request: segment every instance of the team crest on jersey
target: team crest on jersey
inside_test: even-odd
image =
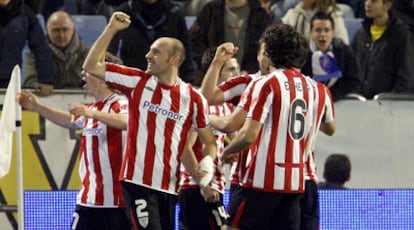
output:
[[[147,215],[146,217],[142,217],[138,218],[139,223],[143,228],[147,228],[149,221],[149,219]]]

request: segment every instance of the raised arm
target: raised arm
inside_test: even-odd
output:
[[[218,88],[217,84],[221,69],[226,61],[233,57],[237,53],[238,49],[232,42],[227,42],[220,45],[217,49],[213,60],[204,77],[201,87],[201,91],[210,104],[214,105],[215,104],[220,104],[224,102],[224,96],[222,91]]]
[[[111,17],[109,22],[101,34],[92,46],[84,62],[83,67],[84,70],[102,79],[106,78],[105,77],[105,58],[106,52],[110,43],[112,39],[118,31],[122,30],[128,27],[131,23],[129,15],[122,12],[114,12]]]
[[[76,127],[72,122],[72,115],[68,112],[50,107],[40,103],[36,95],[28,91],[23,91],[17,95],[17,100],[22,107],[30,111],[33,111],[38,113],[43,117],[62,127],[75,129]]]
[[[79,103],[73,103],[69,105],[69,112],[73,114],[75,114],[82,115],[86,117],[95,119],[103,123],[104,123],[113,128],[126,130],[127,128],[127,115],[125,114],[110,113],[94,110],[89,109],[86,105]]]

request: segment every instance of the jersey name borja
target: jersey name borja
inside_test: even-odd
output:
[[[123,199],[121,185],[118,178],[119,177],[126,137],[126,131],[113,128],[95,119],[82,116],[75,116],[74,120],[74,124],[81,129],[83,129],[81,141],[80,152],[79,173],[82,183],[82,187],[77,196],[77,204],[85,206],[96,207],[125,207]],[[128,108],[128,102],[126,97],[114,93],[102,101],[96,102],[88,105],[89,109],[103,112],[121,114],[127,114]]]
[[[105,82],[122,91],[129,99],[128,129],[126,151],[121,170],[120,180],[151,188],[157,190],[173,194],[177,194],[179,182],[180,164],[180,159],[190,128],[201,129],[206,128],[209,124],[208,113],[209,109],[205,98],[189,84],[182,82],[179,78],[175,86],[168,86],[158,82],[158,78],[138,69],[107,63],[106,68]]]
[[[209,186],[222,194],[224,192],[225,184],[225,178],[221,160],[219,160],[224,150],[224,144],[225,138],[227,134],[213,128],[213,132],[216,139],[217,151],[217,156],[214,160],[215,170],[212,181],[210,182]],[[186,171],[184,166],[181,166],[181,172],[180,185],[181,189],[192,188],[200,187],[198,184],[190,174]],[[226,116],[231,114],[233,110],[232,104],[228,103],[222,103],[224,104],[210,106],[210,113],[219,116]],[[197,138],[196,143],[192,146],[197,159],[199,162],[203,157],[203,145],[199,138]]]
[[[306,163],[305,172],[305,180],[313,180],[316,184],[318,179],[316,175],[316,165],[315,161],[314,152],[321,122],[331,122],[335,119],[334,108],[334,104],[332,96],[330,91],[328,87],[321,83],[308,78],[308,80],[313,86],[315,90],[314,109],[313,126],[311,130],[310,140],[308,140],[308,151],[305,155],[305,165]]]
[[[249,87],[247,93],[243,95],[247,100],[242,99],[239,106],[244,107],[243,103],[247,103],[249,107],[246,119],[251,119],[259,122],[263,125],[256,140],[249,148],[249,159],[244,178],[242,183],[244,187],[270,192],[295,193],[302,193],[304,190],[304,155],[306,142],[306,138],[310,129],[313,110],[308,108],[313,108],[313,88],[309,86],[304,76],[298,71],[291,69],[279,69],[271,74],[256,81],[253,87]]]

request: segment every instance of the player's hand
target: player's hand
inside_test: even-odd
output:
[[[69,104],[68,109],[69,112],[74,115],[81,115],[89,118],[93,118],[93,111],[89,109],[86,105],[79,103],[71,103],[73,104]]]
[[[54,89],[54,86],[52,84],[48,84],[42,83],[37,82],[35,85],[35,90],[40,94],[38,95],[44,96],[48,96],[52,94]]]
[[[226,42],[217,47],[217,48],[213,61],[214,62],[222,64],[226,61],[233,57],[238,51],[238,47],[234,46],[235,45],[231,42]]]
[[[128,14],[118,11],[113,13],[108,24],[108,27],[113,28],[117,31],[119,31],[129,27],[129,26],[131,22],[130,17]]]
[[[225,164],[230,164],[236,161],[237,161],[238,155],[237,153],[230,153],[232,154],[226,153],[228,154],[223,153],[220,159],[221,159],[222,163]]]
[[[206,202],[210,203],[214,203],[219,201],[220,199],[220,195],[217,191],[213,189],[208,186],[200,188],[200,192]]]
[[[214,171],[214,162],[213,158],[209,155],[207,155],[200,161],[198,171],[197,173],[200,175],[204,172],[205,173],[203,177],[201,178],[199,183],[201,187],[205,187],[209,184],[213,177]]]
[[[24,109],[32,111],[36,111],[39,104],[39,100],[37,96],[30,92],[31,91],[24,90],[16,95],[16,100]]]

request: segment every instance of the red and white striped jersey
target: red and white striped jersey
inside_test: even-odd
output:
[[[319,129],[322,122],[331,122],[335,119],[334,108],[334,104],[332,96],[330,91],[328,87],[321,83],[308,78],[308,79],[313,86],[315,90],[314,97],[315,95],[314,104],[314,112],[313,123],[310,136],[311,140],[308,140],[308,151],[305,155],[305,162],[306,166],[305,171],[305,180],[312,180],[317,183],[316,169],[316,165],[314,156],[314,152],[316,144],[316,140],[319,133]]]
[[[231,78],[228,80],[222,83],[218,86],[221,91],[223,92],[224,100],[224,101],[232,103],[233,105],[237,105],[243,92],[244,92],[247,86],[251,81],[260,77],[259,73],[255,74],[254,74],[242,76],[238,76]]]
[[[120,180],[151,188],[157,190],[173,194],[177,194],[179,182],[180,166],[180,158],[184,148],[188,133],[191,128],[200,129],[206,128],[209,124],[208,114],[209,108],[205,98],[189,84],[184,83],[179,78],[175,86],[168,86],[160,83],[157,77],[148,74],[138,69],[107,63],[106,68],[106,82],[124,93],[129,99],[128,129],[126,151],[121,170]]]
[[[217,156],[215,160],[214,159],[215,171],[212,181],[210,182],[209,186],[214,189],[221,193],[225,192],[224,191],[225,185],[225,177],[220,158],[224,150],[224,140],[227,134],[213,128],[213,132],[216,138],[217,152]],[[181,172],[180,185],[181,189],[191,188],[198,187],[198,183],[192,178],[190,174],[186,171],[184,166],[181,166]],[[231,114],[233,110],[232,104],[228,103],[224,103],[219,105],[210,106],[210,113],[219,116],[226,116]],[[203,157],[203,145],[201,141],[197,139],[193,147],[194,152],[198,161],[200,161]]]
[[[223,92],[224,100],[235,105],[239,103],[241,96],[251,81],[255,80],[262,77],[259,71],[258,73],[241,76],[237,76],[230,79],[222,83],[217,87]],[[247,157],[245,157],[245,154],[239,154],[237,161],[232,164],[230,178],[230,184],[239,184],[241,181],[244,174]]]
[[[262,123],[263,125],[256,140],[249,148],[249,157],[252,157],[248,162],[246,174],[243,181],[243,186],[255,189],[269,192],[300,193],[304,192],[304,164],[303,160],[306,142],[306,138],[312,125],[313,101],[313,87],[309,85],[305,77],[298,71],[291,69],[279,69],[271,74],[255,82],[253,86],[248,88],[247,96],[242,96],[248,100],[249,108],[246,119],[251,119]],[[243,97],[239,106],[244,107]]]
[[[125,207],[123,199],[121,185],[118,179],[122,162],[123,152],[125,144],[126,132],[118,129],[113,128],[98,120],[81,116],[75,116],[73,123],[78,127],[83,129],[81,141],[80,152],[79,173],[82,183],[82,187],[77,196],[77,204],[86,206],[97,207]],[[121,114],[126,114],[128,110],[128,106],[127,99],[123,96],[113,93],[103,101],[96,102],[89,105],[89,109],[103,112]]]

